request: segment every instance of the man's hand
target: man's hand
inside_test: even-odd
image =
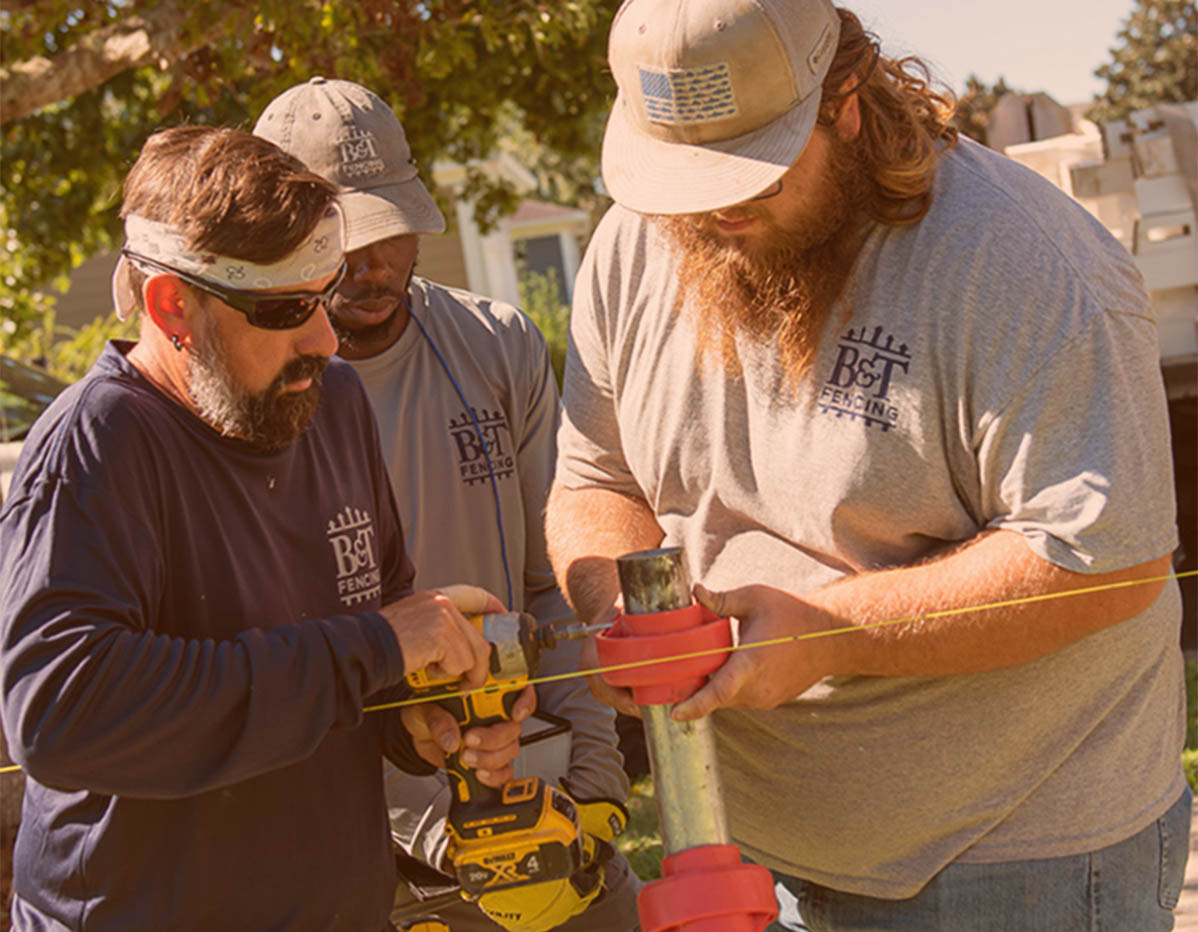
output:
[[[771,709],[799,695],[832,671],[826,637],[735,651],[700,690],[673,709],[672,718],[677,721],[696,720],[717,708]],[[740,621],[740,644],[768,641],[832,628],[832,618],[805,602],[780,590],[758,584],[722,592],[711,592],[697,584],[693,590],[698,601],[719,616],[735,617]]]
[[[536,710],[536,696],[534,688],[530,685],[523,691],[513,707],[511,720],[490,726],[472,728],[466,731],[460,760],[466,766],[475,769],[479,781],[488,786],[499,787],[515,776],[512,764],[519,752],[520,723]],[[430,702],[403,708],[400,713],[405,726],[412,736],[414,748],[421,758],[439,768],[446,767],[445,755],[458,750],[462,743],[462,736],[458,725],[451,713]]]
[[[600,674],[591,674],[586,677],[590,691],[597,700],[613,707],[619,712],[629,716],[641,717],[640,709],[633,698],[631,690],[609,685]],[[585,642],[580,652],[579,669],[583,671],[596,669],[601,666],[598,655],[596,638],[592,635]],[[614,605],[605,615],[590,623],[612,622],[619,611]]]
[[[403,652],[406,673],[427,668],[433,676],[461,679],[463,689],[477,688],[484,683],[489,666],[491,648],[477,629],[463,615],[504,611],[502,603],[485,590],[473,586],[455,585],[436,590],[418,592],[383,607],[380,611],[390,625]]]
[[[466,691],[483,686],[489,671],[491,647],[465,616],[505,611],[502,603],[487,590],[467,585],[451,585],[438,590],[419,592],[384,607],[381,611],[393,629],[404,655],[406,673],[427,668],[433,677],[459,679],[459,689]],[[520,722],[536,709],[536,693],[530,685],[516,701],[511,721],[467,730],[460,760],[476,770],[479,780],[487,785],[500,786],[514,775],[511,763],[519,753]],[[433,765],[444,768],[446,753],[458,751],[464,740],[454,716],[432,702],[402,708],[401,716],[419,756]]]

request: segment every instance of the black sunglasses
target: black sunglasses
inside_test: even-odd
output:
[[[346,273],[347,266],[344,259],[333,279],[321,292],[262,293],[227,289],[123,248],[121,253],[136,264],[144,265],[159,272],[173,275],[192,286],[216,297],[224,303],[245,315],[251,326],[274,330],[296,328],[305,323],[318,309],[332,298]]]

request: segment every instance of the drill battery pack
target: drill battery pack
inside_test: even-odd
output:
[[[577,806],[567,795],[536,777],[527,777],[508,782],[495,799],[473,801],[455,812],[447,824],[450,837],[449,856],[464,894],[473,899],[491,891],[571,877],[584,862],[584,847]]]

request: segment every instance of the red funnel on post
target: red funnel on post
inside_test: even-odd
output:
[[[662,863],[663,877],[646,885],[638,895],[638,911],[643,932],[761,932],[779,914],[772,878],[769,871],[759,865],[742,862],[736,845],[714,845],[693,848],[665,858]]]
[[[697,845],[669,855],[662,861],[663,877],[643,887],[637,900],[643,932],[761,932],[779,914],[772,877],[763,866],[743,862],[735,844]],[[729,619],[719,618],[697,604],[669,611],[621,615],[609,630],[597,637],[599,661],[603,667],[642,663],[602,674],[610,685],[631,689],[639,706],[675,704],[691,696],[725,660],[733,644]],[[695,799],[695,806],[720,805],[719,800]],[[668,774],[654,773],[654,780],[670,779]]]

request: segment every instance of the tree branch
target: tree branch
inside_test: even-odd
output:
[[[0,12],[8,13],[11,15],[24,12],[30,8],[35,7],[40,0],[0,0]]]
[[[113,76],[131,68],[154,63],[164,68],[234,27],[228,16],[209,10],[204,18],[205,26],[187,33],[181,28],[187,16],[181,0],[166,0],[162,4],[146,12],[100,28],[82,37],[73,45],[50,59],[38,56],[0,68],[0,125],[23,118],[48,105],[68,99],[99,86]]]

